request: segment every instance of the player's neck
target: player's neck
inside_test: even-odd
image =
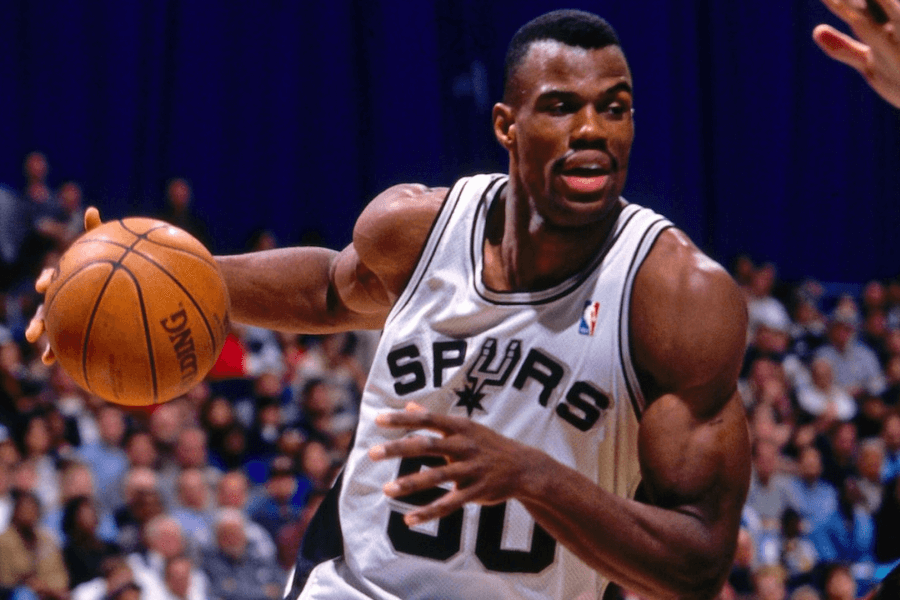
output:
[[[497,291],[535,291],[549,288],[562,282],[585,268],[602,246],[616,222],[620,210],[615,210],[600,223],[580,229],[561,229],[552,226],[531,211],[525,202],[516,202],[506,194],[490,207],[485,228],[483,283],[488,287]]]

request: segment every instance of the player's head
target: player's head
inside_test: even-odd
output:
[[[595,15],[579,11],[565,10],[548,13],[526,24],[514,36],[507,53],[504,101],[495,105],[493,115],[495,133],[499,141],[509,152],[512,193],[527,198],[548,224],[565,228],[580,227],[597,223],[615,207],[624,184],[634,132],[632,117],[632,83],[630,71],[616,34],[608,23]]]
[[[615,31],[607,21],[594,14],[580,10],[562,9],[544,14],[528,22],[519,29],[511,40],[506,53],[504,68],[504,103],[514,104],[519,87],[516,78],[517,72],[533,43],[548,40],[555,41],[569,46],[590,49],[600,49],[609,46],[620,47],[619,39]]]

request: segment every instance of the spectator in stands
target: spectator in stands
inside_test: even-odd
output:
[[[860,399],[865,395],[879,396],[886,388],[884,377],[877,357],[874,352],[859,341],[856,337],[860,317],[853,309],[845,307],[835,310],[830,319],[828,329],[828,343],[815,352],[815,358],[824,358],[832,364],[835,382],[844,388],[856,399]]]
[[[788,600],[822,600],[821,596],[816,588],[810,585],[803,585],[792,592]]]
[[[114,515],[119,533],[117,543],[125,554],[146,550],[142,534],[143,528],[150,520],[164,512],[155,471],[144,468],[134,468],[127,472],[123,482],[124,505],[116,511]]]
[[[59,479],[56,466],[57,457],[52,454],[50,433],[43,413],[35,411],[26,417],[21,433],[20,448],[23,460],[28,463],[35,472],[35,481],[32,490],[38,495],[43,511],[55,511],[60,507]]]
[[[224,509],[218,513],[215,528],[216,547],[204,552],[203,565],[210,582],[211,596],[223,600],[273,600],[279,598],[284,584],[284,575],[276,563],[251,556],[247,550],[244,517],[240,511],[233,509]]]
[[[324,335],[318,338],[318,343],[310,345],[306,352],[297,364],[295,379],[292,383],[296,398],[311,379],[326,379],[336,386],[344,388],[349,395],[349,402],[351,406],[357,402],[366,383],[367,373],[357,358],[353,354],[355,339],[353,334],[347,332]]]
[[[83,194],[81,186],[76,181],[65,181],[58,189],[57,196],[64,218],[62,222],[64,226],[61,232],[61,240],[60,250],[64,250],[77,237],[84,231],[84,219]]]
[[[874,524],[872,518],[859,506],[862,498],[853,479],[848,478],[841,488],[836,509],[812,532],[810,537],[821,560],[831,562],[853,565],[853,571],[857,573],[856,582],[858,587],[867,588],[874,582],[870,579],[874,572]]]
[[[790,505],[789,477],[778,471],[780,455],[777,445],[768,440],[756,440],[753,446],[753,467],[750,488],[746,504],[755,510],[761,521],[762,529],[775,532],[779,527],[782,514]]]
[[[177,481],[177,500],[171,514],[181,525],[188,535],[192,543],[199,547],[209,547],[212,543],[210,489],[202,471],[196,468],[188,468],[181,472]]]
[[[51,535],[39,526],[41,509],[38,497],[31,493],[15,491],[13,513],[10,526],[0,536],[0,586],[13,591],[12,600],[16,600],[29,598],[28,593],[36,594],[40,600],[64,600],[68,593],[68,576],[60,548]]]
[[[820,294],[806,286],[802,286],[795,291],[793,298],[793,306],[792,311],[793,319],[791,327],[791,347],[794,353],[802,360],[808,363],[815,351],[827,342],[826,334],[827,330],[826,320],[819,309],[818,301]]]
[[[862,496],[862,506],[869,514],[874,516],[878,511],[881,505],[884,486],[881,475],[884,458],[884,442],[878,438],[870,438],[862,441],[859,445],[856,463],[856,474],[855,478],[856,484]]]
[[[182,229],[194,236],[209,249],[212,250],[212,241],[206,223],[192,207],[193,193],[191,186],[185,178],[173,178],[167,183],[165,200],[166,204],[164,210],[156,217]]]
[[[124,556],[117,554],[106,558],[101,562],[100,569],[101,576],[75,586],[71,596],[71,600],[106,600],[115,592],[134,582],[134,576]]]
[[[900,405],[900,355],[893,355],[887,359],[884,370],[886,381],[886,389],[881,398],[883,406],[882,414],[884,415],[890,410]]]
[[[856,415],[857,407],[855,400],[845,389],[835,383],[832,363],[824,357],[818,357],[812,361],[810,369],[811,376],[809,384],[799,387],[797,391],[797,401],[800,408],[812,421],[817,432],[825,432],[838,422],[851,420]]]
[[[900,412],[892,411],[885,418],[882,425],[880,436],[884,444],[885,456],[882,472],[882,480],[885,482],[900,475]]]
[[[118,554],[119,548],[115,543],[101,538],[97,532],[99,520],[93,499],[88,496],[77,496],[70,499],[65,503],[62,519],[62,531],[66,539],[63,551],[63,556],[70,579],[70,588],[101,576],[101,564],[106,557]]]
[[[837,492],[833,486],[822,479],[823,468],[821,454],[819,450],[812,445],[803,449],[800,454],[798,463],[799,471],[797,475],[789,477],[788,487],[792,506],[800,515],[803,520],[804,531],[812,532],[828,518],[837,508],[838,499]]]
[[[44,154],[34,151],[25,156],[23,170],[26,182],[21,195],[19,235],[21,239],[18,255],[19,266],[14,270],[34,280],[43,264],[45,255],[51,250],[57,249],[65,229],[65,215],[60,206],[47,181],[49,170],[49,164]],[[25,234],[21,235],[24,227]]]
[[[822,454],[823,472],[822,478],[829,483],[836,489],[840,489],[845,479],[856,474],[856,457],[858,446],[858,438],[855,424],[851,422],[838,422],[829,429],[825,435],[821,435],[816,438],[816,444]]]
[[[767,565],[761,567],[753,573],[753,581],[756,600],[787,600],[787,589],[786,585],[787,575],[784,569],[779,565]]]
[[[172,460],[159,471],[159,483],[164,502],[168,506],[175,506],[178,502],[177,483],[184,471],[190,469],[199,470],[208,486],[213,487],[221,475],[220,470],[209,464],[207,434],[202,428],[193,426],[182,429],[179,433],[174,448]]]
[[[218,482],[216,496],[218,509],[230,508],[238,510],[248,517],[245,523],[245,531],[248,547],[248,551],[251,555],[268,560],[274,559],[276,555],[275,545],[269,533],[257,522],[249,518],[247,509],[249,498],[249,481],[242,471],[236,470],[225,474]]]
[[[184,416],[176,400],[157,406],[150,416],[149,425],[149,431],[153,437],[156,447],[161,459],[161,468],[165,469],[173,462],[180,432],[186,426]]]
[[[54,534],[60,543],[64,546],[67,541],[63,526],[65,507],[72,499],[86,497],[90,499],[98,520],[96,532],[99,537],[108,542],[115,542],[118,534],[112,512],[99,510],[96,500],[92,471],[85,464],[75,461],[66,461],[62,466],[59,477],[60,485],[60,498],[61,508],[53,511],[45,511],[44,524],[50,532]]]
[[[71,600],[111,600],[115,598],[122,600],[126,598],[137,598],[141,600],[159,600],[165,598],[165,591],[155,578],[143,577],[141,573],[134,573],[124,555],[115,555],[104,559],[101,567],[102,577],[97,578],[76,587],[72,592]]]
[[[764,320],[763,314],[777,312],[779,321],[790,322],[789,314],[783,304],[772,295],[777,279],[777,271],[773,263],[767,263],[757,268],[753,273],[750,284],[747,289],[748,293],[747,301],[748,307],[748,327],[749,339],[752,339],[760,322]]]
[[[900,559],[900,519],[900,476],[885,483],[883,490],[881,505],[874,518],[875,530],[875,556],[879,563],[888,563]]]
[[[825,600],[856,600],[857,587],[856,580],[847,565],[837,564],[828,566],[825,572],[824,579],[824,594]]]
[[[206,587],[200,588],[195,583],[198,572],[205,583],[207,581],[205,574],[197,570],[192,560],[186,555],[173,556],[165,563],[164,580],[165,589],[168,595],[164,600],[208,600]]]
[[[149,432],[138,429],[134,429],[128,433],[124,441],[124,449],[128,464],[129,469],[138,467],[142,467],[156,470],[159,465],[159,454],[154,443],[154,439]]]
[[[278,456],[272,460],[264,493],[252,501],[248,507],[249,517],[262,525],[273,539],[277,539],[279,531],[283,526],[299,518],[309,491],[310,485],[308,481],[297,476],[292,462],[288,457]]]
[[[789,589],[813,582],[815,568],[819,559],[815,546],[808,536],[802,530],[802,520],[795,510],[789,508],[784,511],[781,520],[781,529],[778,535],[768,536],[760,546],[760,564],[778,564],[785,568]]]
[[[78,449],[78,456],[91,468],[96,488],[98,506],[102,512],[113,512],[121,505],[121,481],[128,467],[127,457],[121,447],[126,430],[125,414],[118,408],[110,404],[105,404],[99,408],[97,422],[99,433],[99,441],[94,444],[85,444]]]
[[[199,556],[200,549],[191,547],[185,538],[185,533],[178,521],[174,518],[160,514],[145,525],[144,535],[146,542],[146,551],[133,553],[128,556],[128,561],[138,580],[152,579],[160,587],[164,586],[167,565],[172,559],[195,555]],[[205,574],[201,569],[192,568],[188,575],[188,588],[194,596],[206,597],[209,583]]]

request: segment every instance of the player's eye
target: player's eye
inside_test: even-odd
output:
[[[631,106],[622,102],[613,102],[603,108],[601,112],[609,118],[615,120],[622,120],[631,116],[632,112]]]

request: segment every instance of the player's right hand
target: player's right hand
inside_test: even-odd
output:
[[[44,316],[44,304],[38,305],[38,307],[25,332],[26,338],[30,343],[36,343],[41,337],[45,331]],[[46,268],[40,274],[35,284],[36,291],[41,294],[45,294],[55,275],[55,269]],[[98,209],[92,206],[85,211],[84,226],[85,231],[89,231],[100,225],[101,221]],[[42,356],[43,363],[49,365],[55,361],[55,356],[48,343]]]

